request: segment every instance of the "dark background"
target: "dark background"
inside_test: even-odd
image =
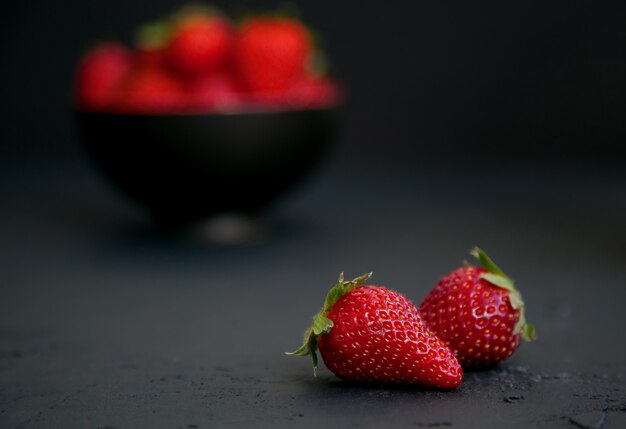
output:
[[[245,245],[219,245],[201,234],[169,235],[153,228],[146,213],[112,190],[87,160],[76,139],[68,97],[75,61],[94,41],[119,37],[128,41],[135,25],[176,9],[177,1],[97,1],[2,1],[0,23],[0,428],[103,428],[338,427],[496,427],[519,428],[626,427],[626,345],[622,333],[626,320],[626,180],[623,151],[626,96],[626,2],[616,2],[318,1],[298,1],[303,18],[324,33],[335,72],[351,90],[337,150],[308,182],[275,204],[263,215],[265,230]],[[480,245],[515,279],[526,300],[528,320],[537,325],[538,341],[523,345],[511,360],[489,371],[468,373],[459,389],[452,392],[352,385],[338,380],[323,366],[315,379],[306,360],[282,355],[297,346],[306,325],[340,270],[350,277],[373,270],[375,282],[396,289],[418,303],[441,276],[459,265],[473,245]],[[225,8],[276,6],[274,2],[222,2]],[[208,184],[207,197],[220,190]]]
[[[335,74],[348,86],[351,96],[344,132],[342,158],[391,159],[416,159],[426,152],[497,151],[521,146],[539,159],[554,148],[560,158],[582,144],[584,157],[601,147],[614,147],[623,141],[626,94],[626,4],[622,1],[479,2],[453,1],[382,1],[343,2],[330,0],[295,1],[304,19],[323,34]],[[5,1],[0,8],[0,83],[2,87],[2,149],[53,152],[75,146],[68,95],[77,58],[94,42],[115,38],[129,42],[134,28],[141,23],[174,11],[181,1],[70,1],[54,2],[30,0],[25,2]],[[214,1],[227,12],[273,8],[282,3],[276,1]]]

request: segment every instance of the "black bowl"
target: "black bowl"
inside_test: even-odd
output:
[[[322,109],[250,112],[230,114],[183,114],[149,115],[77,111],[76,116],[80,137],[90,156],[114,185],[133,199],[150,210],[158,220],[167,223],[189,223],[227,212],[246,214],[256,214],[308,174],[329,149],[337,120],[337,108]]]

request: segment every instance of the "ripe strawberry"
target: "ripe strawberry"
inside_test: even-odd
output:
[[[526,323],[522,296],[511,281],[480,248],[474,248],[470,253],[479,260],[481,267],[467,266],[459,268],[442,278],[430,292],[419,307],[419,311],[432,330],[450,347],[464,368],[475,368],[491,366],[510,357],[518,347],[521,339],[529,341],[535,338],[534,326]]]
[[[280,108],[305,109],[326,108],[334,105],[340,100],[340,92],[337,85],[329,79],[316,77],[307,77],[294,83],[292,87],[285,91],[281,92],[252,94],[251,99],[264,105]]]
[[[261,16],[248,19],[240,29],[235,48],[235,61],[240,77],[248,90],[254,92],[273,92],[286,90],[305,75],[307,62],[312,53],[312,42],[310,34],[306,27],[300,22],[294,19],[283,17],[269,17]]]
[[[169,43],[171,27],[170,22],[166,20],[160,20],[146,23],[142,25],[136,30],[135,36],[136,54],[135,52],[133,67],[166,67],[167,47]]]
[[[181,111],[186,108],[188,103],[187,94],[182,84],[174,77],[166,71],[157,68],[147,67],[134,70],[125,84],[118,102],[118,106],[122,111],[132,113],[169,113]]]
[[[323,78],[307,78],[297,83],[289,92],[289,96],[293,104],[305,108],[322,108],[331,106],[338,102],[340,95],[340,91],[337,85],[329,79]]]
[[[231,111],[240,106],[241,102],[239,95],[239,90],[235,81],[228,74],[216,73],[197,79],[190,84],[190,105],[193,109],[203,111]]]
[[[133,60],[133,66],[136,67],[147,68],[145,67],[156,68],[163,68],[165,62],[166,54],[165,49],[161,48],[138,48]]]
[[[75,85],[75,93],[76,103],[83,108],[93,110],[104,110],[109,109],[116,98],[121,84],[130,70],[132,59],[130,52],[123,45],[116,43],[105,43],[88,52],[81,60],[77,69]]]
[[[167,62],[173,69],[191,77],[195,77],[212,72],[218,69],[227,61],[233,39],[233,33],[229,22],[224,18],[214,15],[198,15],[187,17],[174,27],[169,44],[166,49]]]
[[[349,381],[368,381],[390,383],[420,384],[438,388],[456,388],[462,380],[462,370],[457,360],[448,348],[426,326],[414,305],[403,295],[380,286],[366,286],[362,284],[370,278],[371,273],[346,282],[340,274],[339,281],[328,293],[323,309],[314,317],[313,322],[306,334],[303,346],[291,354],[311,356],[314,371],[317,367],[317,351],[318,347],[327,367],[338,376]]]

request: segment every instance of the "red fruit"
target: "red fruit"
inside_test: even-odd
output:
[[[190,76],[199,76],[219,69],[226,61],[232,44],[233,36],[229,22],[223,18],[215,16],[201,15],[186,18],[174,29],[166,52],[168,63],[173,69]]]
[[[188,101],[187,93],[181,83],[174,77],[166,71],[156,68],[149,68],[140,68],[134,71],[125,85],[118,104],[119,108],[123,111],[133,113],[173,113],[186,109]]]
[[[136,53],[134,58],[133,65],[136,67],[144,68],[149,67],[155,68],[159,67],[163,67],[165,63],[166,53],[165,49],[161,48],[139,48]]]
[[[190,93],[191,101],[191,107],[196,110],[205,111],[231,111],[240,106],[241,100],[239,94],[239,90],[235,82],[232,78],[225,74],[218,73],[201,78],[192,83]]]
[[[418,384],[447,389],[457,387],[462,379],[462,370],[456,358],[437,336],[433,334],[425,324],[415,306],[403,295],[380,286],[364,286],[363,282],[369,279],[371,273],[346,283],[340,274],[339,282],[328,292],[323,309],[314,317],[312,325],[307,332],[303,346],[291,354],[310,355],[315,370],[317,366],[317,351],[318,347],[327,367],[338,376],[349,381]]]
[[[105,110],[110,108],[117,97],[122,83],[131,67],[132,57],[130,53],[123,45],[116,43],[105,43],[88,52],[79,63],[76,74],[75,87],[75,98],[79,107],[91,110]]]
[[[270,92],[283,91],[289,88],[306,74],[306,66],[312,50],[312,42],[308,29],[300,22],[291,18],[257,17],[247,20],[240,29],[235,48],[235,62],[240,76],[247,89],[254,92]]]
[[[297,83],[289,92],[289,97],[293,105],[305,108],[320,108],[332,106],[338,102],[340,96],[338,87],[335,83],[327,79],[321,78],[307,78]]]
[[[452,350],[464,368],[477,368],[491,366],[510,357],[520,345],[520,339],[531,341],[535,337],[534,327],[526,322],[521,294],[515,288],[512,280],[505,275],[481,249],[476,248],[470,253],[479,260],[482,267],[467,266],[462,267],[443,277],[429,293],[419,307],[420,313],[430,327]]]
[[[325,108],[334,106],[339,101],[340,95],[337,85],[333,82],[324,78],[318,78],[308,77],[295,83],[292,87],[287,90],[282,92],[266,93],[257,93],[250,96],[251,101],[255,101],[262,104],[278,108],[305,109]]]

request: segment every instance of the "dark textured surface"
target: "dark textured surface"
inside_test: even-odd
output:
[[[271,233],[251,245],[227,247],[159,234],[149,227],[142,213],[108,190],[83,161],[4,159],[0,180],[0,428],[113,428],[326,427],[623,427],[626,419],[626,346],[623,340],[626,263],[626,178],[615,170],[523,167],[481,168],[474,166],[332,166],[267,215]],[[297,347],[303,330],[340,270],[350,277],[373,269],[375,282],[394,288],[418,303],[439,276],[456,267],[475,243],[483,246],[516,280],[528,304],[528,318],[538,326],[539,341],[523,345],[512,360],[492,370],[467,374],[461,388],[452,392],[351,385],[338,380],[323,367],[314,379],[307,359],[283,356],[283,352]]]

